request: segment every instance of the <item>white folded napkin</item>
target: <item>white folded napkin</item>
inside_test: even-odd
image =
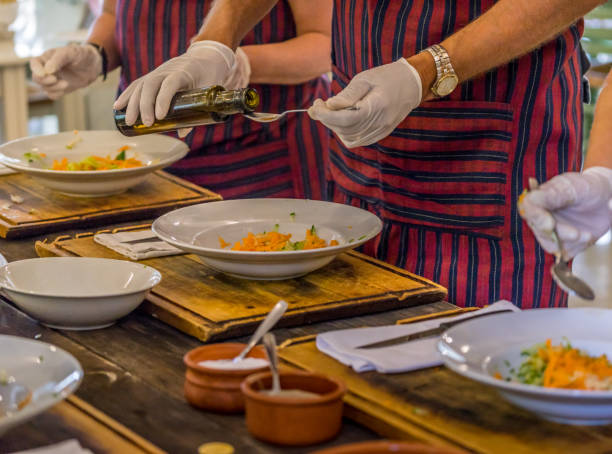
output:
[[[133,260],[140,260],[157,257],[181,254],[185,252],[161,240],[155,241],[156,235],[150,230],[134,232],[120,232],[112,234],[102,233],[94,235],[94,241],[119,253]]]
[[[7,167],[2,164],[0,164],[0,176],[9,174],[16,173],[16,171]]]
[[[439,337],[425,338],[391,346],[373,349],[361,349],[357,347],[406,335],[438,327],[441,323],[451,320],[466,319],[482,313],[507,309],[519,311],[517,307],[508,301],[502,300],[483,309],[458,316],[452,316],[403,325],[394,325],[366,328],[357,328],[333,331],[319,334],[316,339],[316,345],[319,350],[346,365],[351,367],[357,372],[375,370],[381,373],[398,373],[436,366],[442,364],[442,359],[436,347]]]
[[[12,453],[14,454],[94,454],[88,449],[82,448],[78,441],[75,439],[68,440],[52,445]]]

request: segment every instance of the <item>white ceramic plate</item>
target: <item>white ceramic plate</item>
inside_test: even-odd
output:
[[[187,145],[178,139],[158,134],[128,138],[117,131],[80,131],[77,135],[83,139],[69,149],[65,146],[74,141],[76,136],[73,132],[64,132],[57,134],[19,139],[0,145],[0,163],[14,170],[27,174],[49,188],[70,196],[85,197],[93,197],[106,196],[121,193],[143,181],[149,173],[168,166],[185,156],[188,151]],[[100,171],[55,171],[50,169],[54,160],[60,160],[65,156],[71,161],[77,161],[92,155],[109,156],[114,159],[120,147],[126,145],[130,147],[126,152],[127,157],[135,157],[143,162],[143,167]],[[40,161],[36,160],[30,163],[24,154],[33,151],[47,156]]]
[[[147,292],[161,280],[161,274],[152,267],[128,261],[96,258],[66,257],[30,259],[12,262],[0,269],[0,286],[7,298],[29,315],[46,325],[56,328],[78,330],[102,328],[110,325],[133,310],[143,301]]]
[[[199,255],[206,264],[218,270],[241,278],[273,280],[287,279],[304,275],[329,263],[341,252],[354,248],[373,238],[381,231],[382,223],[379,218],[365,210],[342,204],[299,199],[250,199],[223,201],[201,204],[175,210],[157,219],[152,226],[153,231],[163,240],[185,251]],[[307,229],[314,225],[319,236],[327,241],[337,240],[339,245],[320,249],[276,252],[261,252],[233,251],[228,247],[222,250],[219,240],[220,235],[226,242],[233,244],[246,236],[248,232],[259,233],[272,230],[276,225],[279,232],[292,234],[292,241],[303,240]]]
[[[65,351],[50,344],[14,336],[0,335],[0,372],[2,379],[0,394],[5,395],[4,391],[10,386],[22,386],[31,392],[31,401],[21,409],[0,417],[0,436],[12,427],[24,422],[62,400],[76,390],[83,378],[83,371],[78,361],[71,355]]]
[[[450,329],[444,334],[438,344],[438,348],[444,359],[445,365],[460,374],[494,388],[506,399],[547,419],[562,423],[586,425],[612,424],[612,391],[585,391],[548,388],[497,379],[492,375],[498,372],[504,377],[510,376],[510,369],[517,370],[522,361],[520,354],[523,350],[550,338],[555,345],[567,339],[574,346],[592,355],[606,354],[612,360],[612,310],[589,308],[574,309],[535,309],[516,313],[502,314],[468,321]]]

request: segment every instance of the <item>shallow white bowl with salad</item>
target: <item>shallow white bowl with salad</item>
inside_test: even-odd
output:
[[[83,377],[83,370],[78,361],[70,354],[54,345],[30,339],[0,334],[0,395],[2,399],[0,403],[0,437],[8,430],[28,420],[64,399],[77,389]]]
[[[531,411],[546,419],[561,423],[581,425],[600,425],[612,423],[612,370],[606,366],[612,358],[612,310],[591,308],[559,309],[536,309],[471,320],[451,328],[443,334],[437,348],[442,355],[446,366],[459,374],[494,388],[506,399],[516,405]]]
[[[299,199],[247,199],[213,202],[182,208],[163,215],[153,223],[152,230],[163,240],[184,251],[199,255],[206,264],[215,269],[240,278],[260,280],[280,280],[298,277],[327,265],[340,253],[357,247],[375,237],[382,229],[382,222],[377,216],[365,210],[346,205],[328,202]],[[278,245],[281,250],[261,250],[271,243]],[[245,250],[254,242],[258,245],[257,250]],[[289,236],[285,241],[273,242],[278,238]],[[322,247],[308,249],[309,245],[316,244]],[[239,242],[239,250],[234,249]]]
[[[152,172],[168,166],[187,155],[188,147],[184,142],[168,136],[155,134],[128,138],[117,131],[74,131],[48,135],[22,138],[0,145],[0,163],[11,169],[29,175],[48,188],[70,196],[81,197],[98,197],[119,194],[140,183]]]

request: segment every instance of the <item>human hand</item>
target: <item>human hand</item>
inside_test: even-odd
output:
[[[152,125],[156,119],[163,119],[167,114],[173,97],[178,91],[210,86],[218,84],[222,85],[231,75],[236,63],[235,54],[230,48],[216,41],[199,41],[193,43],[184,54],[167,61],[154,70],[131,83],[116,101],[113,107],[118,110],[126,108],[126,123],[130,125],[134,124],[140,115],[142,122],[147,126]]]
[[[519,204],[519,211],[534,233],[538,241],[545,250],[550,253],[560,252],[551,232],[555,228],[565,251],[563,259],[567,261],[592,244],[609,230],[612,217],[612,169],[601,167],[590,167],[582,173],[568,172],[554,177],[520,199]]]
[[[39,84],[51,99],[57,99],[65,94],[89,85],[102,73],[102,57],[96,48],[88,44],[72,44],[67,46],[51,49],[45,52],[40,56],[30,60],[33,81]]]
[[[346,146],[350,148],[372,144],[388,136],[407,115],[420,104],[422,94],[421,79],[417,70],[403,58],[395,62],[370,69],[357,74],[341,92],[325,101],[318,99],[308,111],[311,118],[322,122],[325,126],[334,131]],[[346,110],[349,106],[356,109]]]

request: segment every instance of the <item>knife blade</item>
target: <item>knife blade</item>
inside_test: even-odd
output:
[[[442,323],[437,327],[394,338],[363,345],[355,348],[360,349],[370,349],[381,348],[406,343],[415,340],[429,337],[438,336],[451,327],[476,318],[497,314],[509,312],[515,312],[510,309],[504,309],[502,310],[494,311],[478,314],[458,320],[450,321]]]

